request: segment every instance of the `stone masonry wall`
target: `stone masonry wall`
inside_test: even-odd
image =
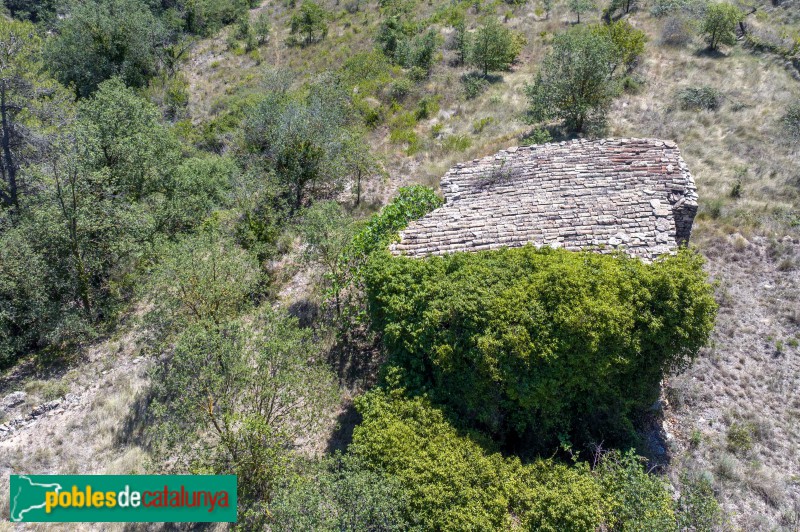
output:
[[[593,249],[603,253],[621,249],[630,255],[651,260],[688,242],[697,206],[696,187],[675,143],[654,139],[603,139],[593,141],[581,140],[507,149],[491,156],[456,165],[443,176],[440,185],[446,201],[443,206],[409,225],[390,250],[397,255],[420,256],[521,246],[530,243],[539,246],[562,247],[569,250]]]

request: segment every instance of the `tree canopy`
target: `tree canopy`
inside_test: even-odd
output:
[[[590,122],[601,122],[611,101],[619,89],[613,76],[618,60],[618,54],[611,37],[581,26],[555,36],[552,49],[543,60],[533,83],[527,87],[531,117],[536,121],[546,121],[554,118],[563,120],[567,127],[581,133]]]
[[[158,50],[166,44],[168,35],[162,21],[151,12],[146,2],[139,0],[93,0],[77,4],[68,17],[61,19],[55,27],[56,36],[48,41],[46,52],[47,65],[55,77],[64,85],[73,87],[78,96],[85,97],[93,93],[101,82],[117,75],[129,86],[142,87],[158,70]]]
[[[512,65],[520,51],[520,44],[517,37],[510,31],[494,19],[490,18],[485,21],[470,38],[469,52],[467,56],[467,62],[479,69],[486,75],[491,71],[507,70]]]

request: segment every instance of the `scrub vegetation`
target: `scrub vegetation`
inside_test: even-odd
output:
[[[675,0],[573,1],[268,0],[264,1],[4,0],[0,36],[0,473],[235,473],[239,478],[239,528],[247,530],[795,530],[800,524],[800,404],[793,393],[800,381],[800,13],[796,2]],[[697,182],[700,204],[690,248],[648,264],[622,256],[526,248],[412,260],[386,252],[406,225],[440,206],[439,179],[451,165],[515,145],[609,136],[662,138],[676,141]]]

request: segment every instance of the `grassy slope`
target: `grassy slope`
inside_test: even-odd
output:
[[[722,306],[713,345],[686,374],[669,379],[665,386],[667,444],[674,456],[668,473],[674,480],[685,470],[710,472],[730,517],[730,527],[745,529],[796,528],[800,505],[800,404],[794,394],[800,381],[800,350],[792,340],[800,336],[800,237],[790,223],[800,215],[799,179],[800,147],[782,143],[778,120],[789,102],[800,98],[800,85],[781,61],[734,47],[726,56],[713,58],[697,53],[702,46],[699,40],[679,49],[659,45],[660,21],[641,10],[630,18],[651,37],[640,71],[645,83],[637,93],[622,95],[612,107],[608,135],[671,138],[678,142],[698,184],[702,204],[693,241],[709,259],[708,271],[720,283],[718,291]],[[403,105],[410,111],[424,94],[439,95],[440,113],[414,126],[421,142],[419,151],[409,157],[403,146],[389,141],[391,119],[371,133],[372,147],[386,158],[389,179],[369,190],[373,206],[385,200],[401,183],[418,182],[434,185],[450,164],[514,145],[530,128],[524,121],[524,84],[531,79],[553,33],[564,30],[573,17],[558,7],[548,21],[535,13],[535,3],[513,8],[500,3],[494,12],[500,17],[510,12],[509,25],[529,39],[516,67],[478,99],[466,101],[458,78],[468,70],[446,66],[452,52],[446,51],[428,80],[416,88]],[[64,388],[81,396],[75,404],[36,422],[0,442],[0,471],[121,472],[138,471],[145,456],[141,449],[120,442],[144,376],[135,361],[134,342],[111,339],[92,348],[79,370],[35,380],[29,377],[1,385],[4,390],[24,388],[30,392],[27,404],[6,415],[9,420]],[[329,1],[328,7],[337,14],[325,42],[305,48],[286,47],[288,10],[281,1],[269,1],[250,15],[268,11],[273,24],[272,38],[255,54],[240,54],[227,49],[227,29],[218,37],[199,42],[182,69],[189,83],[189,119],[197,125],[218,118],[257,93],[261,69],[266,65],[292,68],[306,78],[342,63],[355,52],[373,49],[372,36],[379,20],[374,2],[353,15]],[[723,106],[716,113],[674,110],[676,90],[686,86],[710,85],[724,94]],[[786,24],[796,18],[792,10],[763,10],[758,23],[763,26]],[[303,271],[280,292],[288,304],[296,294],[306,294]],[[460,136],[470,140],[467,149],[447,148],[447,139]],[[418,18],[428,17],[437,9],[432,2],[417,6]],[[745,438],[730,440],[731,427],[745,427]],[[737,180],[742,182],[742,196],[735,200],[729,193]],[[473,124],[488,116],[493,120],[478,134]],[[430,130],[439,123],[443,132],[435,139]],[[469,19],[473,26],[479,15],[470,12]]]

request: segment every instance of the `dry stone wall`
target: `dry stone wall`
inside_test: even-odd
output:
[[[648,261],[675,250],[688,241],[697,207],[697,194],[693,179],[674,142],[655,139],[603,139],[591,141],[581,140],[505,149],[494,155],[454,166],[443,177],[440,183],[446,204],[412,223],[400,234],[400,241],[391,246],[392,253],[417,257],[463,251],[475,251],[526,245],[561,247],[569,250],[592,249],[603,253],[619,250]]]

